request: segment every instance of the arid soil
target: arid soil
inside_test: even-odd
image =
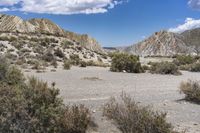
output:
[[[45,81],[48,81],[49,83],[56,82],[56,87],[60,88],[61,95],[63,98],[66,104],[84,104],[89,107],[92,111],[95,120],[99,127],[96,132],[101,133],[120,133],[118,129],[113,125],[111,121],[106,120],[106,118],[102,117],[102,105],[108,101],[111,96],[119,97],[122,92],[123,91],[127,93],[142,105],[147,105],[152,106],[155,110],[167,112],[167,120],[172,123],[176,130],[183,131],[190,133],[200,133],[200,105],[192,103],[186,102],[183,100],[184,95],[179,93],[179,86],[182,81],[186,81],[189,79],[196,80],[200,80],[200,73],[182,72],[184,74],[180,76],[164,75],[159,75],[146,73],[140,74],[116,73],[110,72],[108,68],[89,67],[85,68],[74,67],[70,70],[65,70],[59,69],[55,72],[35,73],[34,71],[26,72],[24,73],[28,76],[33,75]]]

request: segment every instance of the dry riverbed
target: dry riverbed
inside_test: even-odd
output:
[[[24,73],[28,76],[33,75],[41,79],[50,83],[56,82],[56,87],[60,88],[60,92],[66,104],[84,104],[89,107],[92,111],[94,118],[97,123],[99,127],[97,133],[120,133],[117,129],[111,122],[106,120],[106,118],[102,117],[102,105],[108,101],[111,96],[119,97],[122,91],[126,92],[143,105],[148,105],[152,106],[156,110],[163,111],[167,113],[167,120],[172,123],[175,128],[180,131],[184,130],[189,133],[200,133],[200,106],[192,103],[186,102],[181,100],[185,95],[180,94],[178,88],[181,82],[189,79],[196,80],[200,80],[200,73],[182,72],[184,74],[180,76],[164,75],[159,75],[146,73],[140,74],[116,73],[110,72],[108,68],[90,67],[84,68],[74,67],[70,70],[65,70],[59,69],[55,72],[48,71],[44,73],[35,73],[34,71],[26,72]]]

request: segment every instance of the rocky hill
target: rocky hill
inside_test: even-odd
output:
[[[103,52],[103,50],[97,41],[91,37],[90,37],[87,35],[80,35],[72,32],[66,31],[61,28],[57,25],[49,20],[45,19],[36,19],[26,20],[26,21],[17,16],[13,16],[2,14],[0,14],[0,31],[3,32],[13,32],[17,33],[36,34],[40,34],[53,35],[59,37],[65,37],[68,39],[75,41],[79,43],[84,47],[91,50],[98,52]]]
[[[185,31],[184,33],[180,34],[164,31],[157,32],[148,38],[134,45],[121,49],[121,51],[142,56],[171,56],[179,54],[199,54],[200,50],[199,48],[200,46],[200,29],[192,29],[194,30]]]
[[[192,47],[194,48],[194,52],[198,54],[200,54],[200,28],[196,28],[198,29],[189,30],[182,33],[180,34],[183,36],[183,40],[186,44],[188,47]]]
[[[38,19],[24,20],[16,16],[0,15],[0,55],[3,55],[10,59],[16,64],[20,64],[24,65],[25,64],[29,65],[38,62],[44,66],[57,62],[58,64],[62,64],[66,60],[72,60],[78,62],[82,61],[86,62],[90,62],[91,65],[97,64],[109,64],[109,60],[106,54],[97,41],[91,37],[87,35],[81,35],[68,31],[64,30],[49,20],[45,19]]]

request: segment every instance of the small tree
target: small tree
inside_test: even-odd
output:
[[[143,72],[143,70],[139,61],[139,57],[136,56],[123,53],[116,53],[118,54],[114,54],[112,58],[112,62],[110,70],[114,72],[121,72],[125,71],[129,73],[139,73]]]

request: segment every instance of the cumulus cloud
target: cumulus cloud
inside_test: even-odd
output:
[[[191,8],[195,9],[200,10],[200,0],[189,0],[188,4]]]
[[[4,10],[0,8],[0,11],[18,11],[33,13],[38,13],[57,14],[86,14],[103,13],[107,12],[110,9],[114,8],[115,6],[120,4],[124,1],[124,2],[128,0],[3,0],[4,1],[0,1],[0,6],[5,6],[3,7],[8,9],[6,10],[4,8]],[[18,6],[15,5],[19,4],[18,5]]]
[[[0,12],[6,12],[10,10],[7,8],[0,8]]]
[[[170,28],[169,31],[172,32],[179,33],[183,32],[187,30],[198,28],[200,28],[200,19],[187,18],[185,21],[185,23],[174,28]]]
[[[16,4],[21,1],[19,0],[2,0],[4,1],[1,0],[0,2],[0,6],[11,6]]]

